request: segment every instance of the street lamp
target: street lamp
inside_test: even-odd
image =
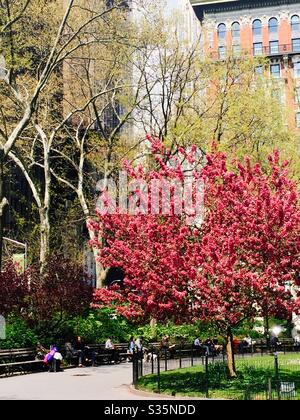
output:
[[[278,337],[282,331],[282,328],[280,326],[276,326],[272,328],[272,332],[274,336]]]
[[[6,237],[3,237],[3,241],[4,240],[8,242],[12,243],[16,245],[24,248],[24,271],[26,270],[27,264],[28,248],[27,243],[23,243]]]

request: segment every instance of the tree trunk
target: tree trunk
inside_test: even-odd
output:
[[[4,219],[4,210],[6,206],[8,203],[7,199],[4,196],[4,159],[5,159],[3,150],[0,150],[0,273],[2,269],[3,249],[3,239]]]
[[[153,317],[152,317],[150,321],[150,325],[152,338],[156,339],[157,337],[157,319]]]
[[[50,228],[49,217],[47,213],[44,209],[40,209],[40,260],[41,272],[43,272],[48,255],[49,257],[50,247]]]
[[[96,288],[99,289],[104,287],[106,278],[109,270],[109,268],[104,268],[103,266],[97,259],[99,251],[94,245],[92,248],[95,262],[96,274]],[[79,187],[77,193],[81,206],[87,222],[90,218],[90,213],[83,191],[82,187],[83,183],[83,178],[82,171],[80,171],[79,176]],[[89,236],[92,242],[95,238],[95,232],[89,229]]]
[[[233,336],[232,331],[230,327],[228,327],[227,332],[227,341],[226,346],[227,358],[228,368],[229,374],[231,378],[235,378],[237,376],[236,371],[234,354],[233,341]]]
[[[110,268],[104,268],[102,264],[97,260],[99,251],[96,247],[93,247],[93,253],[95,261],[96,273],[96,288],[99,289],[104,287],[107,276],[109,269]],[[90,232],[90,236],[91,240],[94,239],[94,232]]]
[[[40,257],[41,273],[43,273],[45,266],[46,261],[50,253],[50,226],[49,213],[51,202],[51,183],[50,154],[52,140],[47,138],[45,133],[37,124],[36,127],[37,128],[43,143],[44,157],[43,155],[44,167],[44,179],[45,183],[44,190],[43,206],[40,210],[41,234],[40,241],[41,239]]]

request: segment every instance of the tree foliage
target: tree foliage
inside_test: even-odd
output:
[[[202,177],[205,183],[204,203],[205,217],[201,227],[187,224],[187,214],[176,215],[174,201],[168,215],[162,214],[99,214],[99,221],[90,222],[90,229],[100,230],[106,241],[106,246],[100,247],[99,258],[104,265],[122,267],[126,274],[124,285],[95,291],[95,306],[112,303],[119,312],[130,318],[167,320],[172,319],[178,322],[201,319],[213,322],[228,340],[232,342],[232,328],[244,320],[266,315],[290,316],[292,312],[299,310],[299,299],[293,297],[293,287],[299,283],[299,232],[300,224],[299,197],[296,186],[288,177],[287,162],[281,163],[278,152],[269,157],[269,170],[267,174],[263,172],[259,164],[252,164],[250,160],[228,162],[227,155],[217,152],[206,157],[207,161],[203,168],[195,169],[193,173],[195,179]],[[142,167],[129,168],[130,176],[136,179],[159,179],[164,178],[182,181],[185,175],[183,163],[173,167],[164,163],[169,151],[156,141],[152,140],[158,169],[149,173]],[[195,152],[180,151],[184,158],[195,162]],[[136,190],[141,202],[142,198],[141,191]]]
[[[83,315],[88,308],[92,300],[92,287],[89,283],[89,279],[84,276],[82,266],[74,263],[60,256],[54,256],[47,260],[46,267],[42,276],[39,265],[33,266],[23,273],[15,266],[10,262],[2,272],[0,278],[1,298],[0,309],[0,313],[4,315],[15,314],[20,315],[29,325],[33,327],[43,336],[54,330],[70,316]]]

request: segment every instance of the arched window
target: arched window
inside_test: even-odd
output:
[[[272,34],[277,34],[278,32],[278,20],[275,18],[271,18],[269,21],[269,33]]]
[[[295,62],[294,65],[294,77],[296,78],[300,78],[300,62]]]
[[[292,15],[291,22],[292,31],[293,33],[297,32],[300,32],[300,19],[298,15],[294,15],[293,17]]]
[[[262,35],[262,24],[261,20],[257,19],[253,21],[253,26],[252,24],[253,31],[253,35],[256,36]]]
[[[300,112],[297,112],[296,115],[296,127],[299,128],[300,128]]]
[[[224,40],[226,37],[226,25],[222,23],[218,26],[218,36],[219,40]]]
[[[232,30],[232,35],[233,39],[236,39],[240,37],[240,24],[238,22],[234,22],[232,25],[231,32]]]

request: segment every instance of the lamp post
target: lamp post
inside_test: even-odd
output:
[[[16,245],[24,248],[24,271],[26,270],[27,264],[28,251],[28,247],[27,243],[23,243],[6,237],[3,237],[3,240],[9,242],[10,242]]]

